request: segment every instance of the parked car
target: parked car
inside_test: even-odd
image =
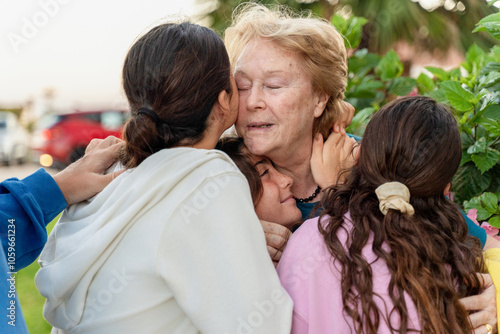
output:
[[[123,126],[129,115],[124,111],[112,110],[104,110],[102,111],[80,111],[72,113],[56,115],[49,115],[42,120],[37,131],[34,148],[38,155],[40,164],[45,167],[63,168],[82,157],[86,147],[93,138],[105,138],[110,135],[121,137]]]
[[[0,111],[0,162],[6,165],[17,163],[24,163],[28,154],[28,135],[26,130],[21,125],[18,120],[18,118],[14,113],[7,111]]]

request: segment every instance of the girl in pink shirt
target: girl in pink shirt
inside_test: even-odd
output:
[[[327,191],[322,202],[324,210],[321,216],[307,221],[295,232],[289,241],[277,268],[282,284],[294,301],[292,333],[405,333],[412,332],[435,333],[471,333],[473,329],[466,310],[458,300],[463,297],[478,294],[480,287],[480,278],[475,274],[482,271],[482,263],[477,260],[481,256],[479,241],[467,236],[467,224],[456,207],[444,195],[461,161],[461,146],[459,133],[455,119],[447,109],[430,98],[418,96],[399,99],[381,109],[369,123],[363,138],[358,163],[348,171],[345,183]]]

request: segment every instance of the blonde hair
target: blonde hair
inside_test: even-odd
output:
[[[330,96],[324,111],[322,115],[314,120],[313,133],[320,133],[326,138],[330,132],[334,121],[338,119],[343,111],[343,101],[347,83],[347,57],[343,38],[333,25],[324,19],[314,18],[309,14],[298,14],[282,6],[276,6],[271,8],[255,3],[246,3],[237,7],[233,13],[233,18],[231,26],[225,30],[225,43],[233,66],[247,44],[251,41],[258,38],[265,38],[270,40],[285,51],[299,54],[303,59],[302,66],[312,79],[313,89],[326,93]]]

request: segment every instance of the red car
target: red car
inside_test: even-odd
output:
[[[128,117],[128,113],[124,111],[110,110],[102,111],[80,111],[68,114],[52,115],[52,118],[48,125],[39,130],[38,135],[40,138],[34,148],[38,154],[40,164],[45,167],[51,167],[62,168],[77,160],[84,155],[85,149],[91,140],[95,138],[105,138],[110,135],[121,138],[123,126]]]

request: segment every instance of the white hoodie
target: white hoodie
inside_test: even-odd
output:
[[[174,148],[160,151],[147,159],[136,168],[121,175],[92,200],[72,206],[66,210],[52,232],[39,260],[41,267],[34,280],[40,292],[47,299],[44,309],[44,317],[54,326],[53,333],[142,333],[218,333],[290,333],[293,302],[283,289],[267,252],[264,234],[254,210],[247,181],[228,156],[219,151],[188,148]]]

